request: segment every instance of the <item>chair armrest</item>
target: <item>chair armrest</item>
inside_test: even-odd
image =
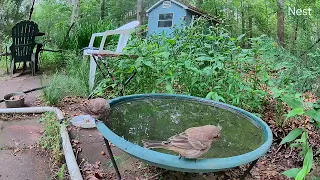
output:
[[[104,36],[112,35],[119,34],[128,34],[132,33],[135,29],[136,28],[131,28],[129,29],[115,30],[109,30],[104,32]]]

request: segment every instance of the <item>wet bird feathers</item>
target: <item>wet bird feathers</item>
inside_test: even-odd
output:
[[[183,132],[177,135],[175,135],[171,137],[166,141],[143,140],[144,147],[149,148],[162,148],[177,152],[180,156],[188,158],[197,158],[201,156],[208,151],[211,147],[212,142],[214,142],[220,135],[220,129],[212,125],[205,125],[207,126],[196,127],[190,128]]]

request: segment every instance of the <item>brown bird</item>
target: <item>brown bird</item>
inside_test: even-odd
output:
[[[220,135],[221,128],[213,125],[204,125],[206,126],[195,127],[189,128],[183,132],[177,135],[172,136],[166,141],[164,141],[142,140],[145,148],[162,148],[170,150],[179,153],[180,158],[183,157],[191,159],[199,158],[208,151],[211,147],[212,143],[219,139]]]
[[[91,115],[95,118],[101,120],[105,120],[109,114],[111,110],[108,101],[102,98],[94,98],[96,99],[91,99],[86,101],[84,104],[84,106],[81,110]]]

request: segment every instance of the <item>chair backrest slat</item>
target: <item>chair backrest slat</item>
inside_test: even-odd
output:
[[[12,55],[16,62],[23,61],[30,61],[33,50],[36,44],[35,42],[35,38],[36,36],[39,32],[38,25],[32,21],[22,21],[18,23],[12,28],[12,43],[13,43],[10,48]]]

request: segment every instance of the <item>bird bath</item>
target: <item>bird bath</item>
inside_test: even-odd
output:
[[[104,137],[119,148],[133,156],[149,164],[171,170],[187,172],[213,172],[220,171],[252,162],[265,154],[271,146],[272,140],[272,132],[266,123],[254,115],[242,109],[226,104],[201,98],[183,95],[155,94],[143,94],[120,97],[110,101],[111,113],[106,122],[97,121],[97,128]],[[197,161],[183,158],[179,159],[178,155],[169,151],[154,149],[147,149],[142,146],[141,139],[161,140],[165,140],[173,135],[180,133],[188,128],[207,124],[218,125],[222,127],[220,139],[212,145],[211,149],[204,155],[203,159]]]

